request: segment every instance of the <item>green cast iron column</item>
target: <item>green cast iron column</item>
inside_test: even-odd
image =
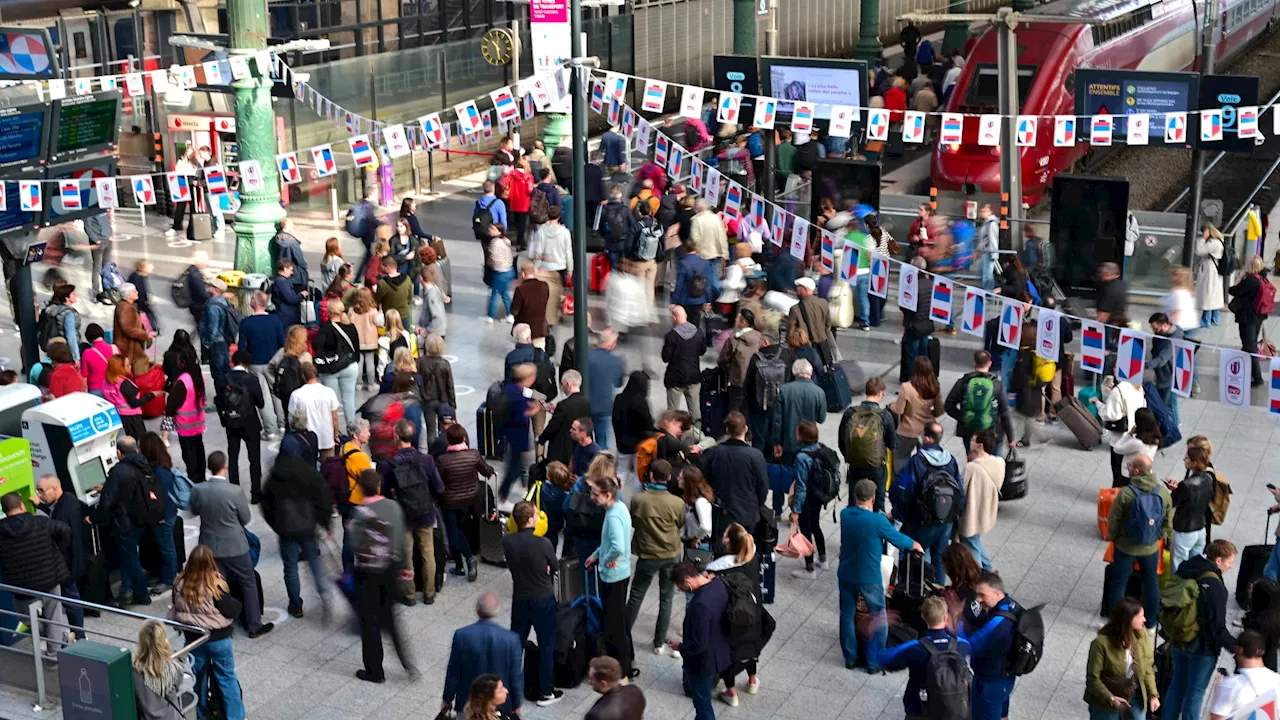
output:
[[[860,5],[859,35],[854,52],[855,59],[863,60],[870,63],[879,58],[884,50],[879,38],[880,0],[861,0]]]
[[[965,22],[947,22],[945,28],[942,49],[943,56],[948,55],[953,48],[963,51],[968,37],[969,25]],[[952,14],[962,14],[968,12],[968,0],[950,0],[948,12]],[[940,62],[942,58],[940,55],[934,62]]]
[[[733,0],[733,17],[734,33],[733,52],[737,55],[755,56],[757,52],[756,35],[756,26],[757,22],[756,7],[754,0]]]
[[[250,193],[240,189],[240,207],[235,216],[233,227],[236,237],[235,268],[242,271],[272,274],[267,243],[276,233],[276,223],[287,215],[280,203],[279,173],[275,161],[277,143],[270,74],[261,72],[253,56],[266,49],[268,29],[266,0],[227,0],[230,54],[247,56],[252,72],[250,77],[233,81],[237,138],[240,160],[256,160],[261,167],[265,187],[260,191]]]

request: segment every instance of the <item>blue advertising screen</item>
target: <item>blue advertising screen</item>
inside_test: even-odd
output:
[[[1076,70],[1075,81],[1075,111],[1078,116],[1111,115],[1116,117],[1112,143],[1123,144],[1127,133],[1126,115],[1145,113],[1149,115],[1149,135],[1153,142],[1163,142],[1165,127],[1165,114],[1173,112],[1195,112],[1198,101],[1198,76],[1187,73],[1162,73],[1131,70],[1089,70]]]

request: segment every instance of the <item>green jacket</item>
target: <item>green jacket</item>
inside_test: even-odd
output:
[[[793,454],[799,447],[796,429],[801,421],[810,420],[820,425],[825,421],[827,414],[827,401],[825,391],[810,379],[797,378],[782,386],[775,408],[775,418],[772,444],[781,444],[785,455]]]
[[[1128,538],[1127,531],[1130,510],[1135,497],[1135,491],[1131,488],[1124,488],[1117,495],[1108,517],[1108,526],[1109,536],[1115,544],[1117,550],[1131,556],[1145,556],[1156,552],[1157,544],[1138,545]],[[1171,494],[1167,487],[1157,479],[1153,472],[1131,477],[1131,484],[1147,492],[1156,487],[1163,502],[1164,514],[1159,538],[1167,538],[1171,537],[1173,511]]]
[[[1110,709],[1111,693],[1102,681],[1102,677],[1123,678],[1128,672],[1124,649],[1109,635],[1099,634],[1093,641],[1089,650],[1086,674],[1086,686],[1083,700],[1091,707],[1101,709]],[[1132,639],[1134,668],[1144,709],[1149,708],[1150,698],[1158,696],[1153,664],[1153,653],[1148,635],[1145,630],[1136,630]]]

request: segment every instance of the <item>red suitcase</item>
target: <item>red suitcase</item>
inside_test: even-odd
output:
[[[155,365],[149,370],[136,378],[135,382],[140,393],[144,394],[150,392],[162,393],[165,385],[165,378],[161,365]],[[159,417],[164,414],[165,400],[164,396],[160,394],[142,406],[142,418],[149,419]]]
[[[592,256],[590,271],[589,290],[594,293],[602,293],[606,291],[608,277],[611,271],[611,264],[608,255],[602,251]]]

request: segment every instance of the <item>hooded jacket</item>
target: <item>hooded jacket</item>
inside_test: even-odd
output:
[[[1206,525],[1208,507],[1213,497],[1215,477],[1211,470],[1191,473],[1170,493],[1174,511],[1172,525],[1174,532],[1187,533],[1194,532],[1204,529]]]
[[[136,518],[140,510],[142,481],[145,476],[151,472],[150,467],[145,458],[138,452],[127,454],[109,471],[98,501],[91,513],[92,523],[105,527],[116,533],[129,530],[137,526]]]
[[[961,477],[957,463],[951,453],[940,446],[932,445],[921,445],[904,466],[890,488],[890,498],[893,504],[895,519],[901,520],[904,526],[918,526],[926,524],[920,509],[920,500],[921,482],[930,467],[942,468],[949,471],[959,484]],[[965,500],[962,482],[959,500],[959,511],[963,517]]]
[[[1200,555],[1188,559],[1181,563],[1176,572],[1181,578],[1196,579],[1199,586],[1197,619],[1200,629],[1198,636],[1184,647],[1185,651],[1193,654],[1217,657],[1221,650],[1233,651],[1236,642],[1227,626],[1226,602],[1228,594],[1220,571],[1216,564],[1205,556]]]
[[[729,386],[740,389],[745,387],[751,360],[764,344],[764,337],[757,331],[750,328],[736,328],[728,338],[721,349],[716,365],[725,372],[726,381]]]
[[[1150,472],[1130,477],[1131,486],[1124,488],[1117,494],[1108,518],[1108,532],[1118,551],[1131,556],[1144,556],[1156,553],[1157,544],[1139,545],[1128,536],[1130,513],[1135,497],[1134,486],[1144,491],[1157,490],[1163,502],[1164,513],[1159,538],[1169,538],[1172,530],[1173,507],[1170,493],[1166,486]]]
[[[656,431],[648,399],[648,392],[650,383],[648,375],[642,371],[633,371],[624,390],[615,398],[612,413],[612,424],[618,452],[624,455],[634,454],[637,445],[645,439],[652,436]]]
[[[700,328],[689,322],[685,322],[673,327],[666,335],[660,357],[667,366],[664,376],[664,386],[668,388],[685,387],[700,383],[700,359],[706,347],[705,335]]]
[[[281,537],[307,538],[314,537],[317,527],[329,527],[333,504],[331,490],[313,464],[296,457],[283,455],[278,458],[264,487],[261,507],[264,518],[272,529]]]
[[[63,549],[69,547],[71,540],[70,528],[64,523],[41,515],[34,515],[25,512],[0,519],[0,571],[6,584],[46,593],[69,579],[70,575],[64,560]]]
[[[396,310],[407,325],[411,320],[409,310],[412,297],[412,283],[407,275],[400,274],[394,277],[381,277],[378,282],[375,299],[381,309],[385,312],[392,309]]]

